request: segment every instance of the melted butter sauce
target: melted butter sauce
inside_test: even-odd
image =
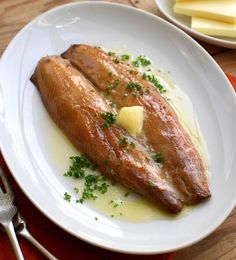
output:
[[[140,196],[134,192],[118,184],[113,186],[111,182],[107,193],[103,194],[98,194],[97,200],[85,201],[86,205],[103,214],[113,218],[134,223],[143,222],[161,219],[173,219],[180,218],[191,211],[191,207],[185,207],[181,213],[176,216],[171,215],[165,212],[153,203]],[[210,162],[208,153],[204,139],[200,130],[198,122],[190,98],[174,83],[169,74],[158,69],[152,69],[151,73],[156,75],[161,83],[168,90],[163,96],[165,97],[176,112],[181,123],[188,133],[203,159],[204,164],[209,178],[209,171],[208,171]],[[69,167],[69,156],[78,155],[79,153],[72,145],[49,117],[47,123],[46,121],[48,131],[47,140],[49,152],[49,157],[57,172],[62,175]],[[76,203],[76,199],[80,197],[83,186],[83,181],[74,180],[67,178],[67,181],[70,181],[71,191],[67,191],[72,197],[71,203]],[[130,53],[122,49],[119,50],[115,49],[114,51],[119,54]],[[74,186],[79,189],[79,193],[77,195],[73,190]],[[140,72],[145,72],[145,70],[140,69]],[[80,207],[80,202],[76,206]],[[124,195],[129,192],[128,196]],[[63,195],[65,191],[61,191]]]
[[[96,200],[88,200],[84,203],[94,209],[110,217],[114,217],[115,219],[119,219],[135,223],[148,221],[156,219],[162,219],[173,218],[173,216],[163,211],[153,203],[140,196],[134,192],[129,190],[123,186],[118,184],[113,185],[109,183],[108,193],[102,194],[97,194],[98,196]],[[62,175],[69,169],[69,157],[80,154],[67,139],[64,135],[51,119],[48,116],[47,125],[47,141],[49,152],[49,159],[58,173]],[[71,202],[76,204],[76,200],[81,196],[83,188],[84,182],[65,177],[64,181],[70,181],[70,188],[67,192],[72,196]],[[77,195],[73,190],[75,186],[80,192]],[[86,170],[87,173],[94,174],[94,171]],[[80,207],[80,202],[76,206]],[[63,194],[66,191],[62,191]],[[127,197],[127,192],[129,193]],[[118,206],[114,205],[118,204]]]
[[[178,116],[180,122],[184,128],[191,138],[191,139],[199,153],[202,159],[206,172],[208,179],[210,176],[209,168],[210,164],[210,158],[204,138],[201,131],[193,105],[190,99],[174,82],[171,78],[169,74],[159,70],[154,71],[154,73],[158,78],[161,84],[165,87],[167,91],[163,95],[175,111]]]

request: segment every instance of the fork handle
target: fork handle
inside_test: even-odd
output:
[[[26,228],[23,229],[23,230],[18,233],[19,234],[21,235],[34,245],[45,257],[51,260],[57,260],[57,258],[56,258],[45,248],[32,236]]]
[[[10,240],[16,256],[17,260],[24,260],[24,258],[22,254],[22,252],[19,245],[15,232],[12,222],[11,221],[7,223],[3,223],[3,225],[8,236]]]

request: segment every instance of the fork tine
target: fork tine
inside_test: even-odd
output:
[[[0,167],[0,195],[3,195],[4,193],[1,186],[3,186],[3,181],[2,176],[1,172],[2,174],[2,170]]]
[[[2,168],[0,166],[0,177],[2,180],[4,186],[6,190],[6,192],[12,192],[9,184],[6,177],[3,172]],[[1,188],[0,186],[1,193],[3,193],[2,189]]]

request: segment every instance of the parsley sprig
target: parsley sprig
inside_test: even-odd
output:
[[[137,92],[141,94],[142,95],[143,93],[142,86],[139,84],[135,82],[129,82],[126,87],[127,89],[133,92],[133,94],[136,94]]]
[[[64,194],[64,199],[69,202],[71,201],[71,195],[66,192]]]
[[[105,181],[105,178],[106,177],[97,175],[89,174],[90,175],[86,175],[84,179],[85,181],[84,185],[84,189],[81,198],[77,201],[81,203],[88,199],[92,199],[94,200],[97,198],[96,191],[102,194],[106,193],[108,189],[109,186],[110,185],[103,181]]]
[[[70,157],[71,163],[69,170],[64,174],[64,176],[71,177],[77,179],[84,180],[84,186],[81,197],[76,201],[82,203],[86,200],[89,199],[96,199],[97,197],[96,192],[103,194],[107,192],[109,185],[106,181],[106,179],[104,175],[89,174],[85,172],[85,169],[89,169],[94,170],[96,169],[96,164],[93,163],[89,161],[89,160],[86,156],[82,154],[82,155]],[[71,198],[71,194],[70,196],[67,192],[64,195],[64,199],[70,202]],[[77,193],[79,192],[78,187],[73,190]]]
[[[156,76],[152,74],[144,73],[143,75],[143,79],[145,79],[149,81],[151,83],[157,88],[160,93],[161,94],[166,92],[166,91],[165,87],[161,84]]]
[[[104,112],[100,114],[102,115],[101,116],[104,121],[103,125],[101,126],[104,128],[108,128],[111,124],[115,123],[116,120],[115,115],[110,112]]]
[[[65,174],[64,172],[64,176],[72,177],[76,179],[83,179],[85,176],[85,168],[92,169],[90,170],[94,170],[98,167],[94,163],[90,162],[86,156],[82,154],[83,155],[77,156],[71,156],[70,158],[71,164],[68,171]]]
[[[143,55],[139,55],[132,63],[133,66],[138,68],[138,67],[142,66],[145,67],[149,65],[151,65],[151,61],[145,56]]]
[[[106,89],[111,90],[109,89],[114,89],[120,84],[120,80],[118,79],[114,80],[113,82],[107,83],[106,84]]]
[[[162,153],[160,152],[158,152],[152,156],[152,158],[155,162],[160,163],[163,161],[164,157]]]
[[[119,145],[124,146],[128,146],[128,144],[131,148],[135,148],[135,144],[131,141],[131,143],[128,138],[124,136],[120,138],[119,139]]]
[[[130,59],[130,55],[126,54],[122,54],[124,55],[121,55],[121,60],[124,61],[128,61]]]
[[[126,137],[121,137],[119,140],[119,144],[123,146],[129,145],[128,144],[128,138]]]
[[[113,52],[109,51],[108,54],[110,56],[114,56],[115,54],[115,52]]]

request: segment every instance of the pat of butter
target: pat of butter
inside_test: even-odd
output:
[[[176,0],[176,3],[181,2],[187,2],[200,1],[198,0]],[[209,1],[217,1],[215,0],[206,0]]]
[[[236,23],[236,0],[219,0],[211,1],[207,0],[209,1],[197,1],[179,2],[174,5],[173,9],[175,13],[182,14],[190,16],[193,16],[217,20],[230,23]]]
[[[178,2],[176,3],[181,2],[198,2],[196,1],[200,2],[198,1],[204,1],[202,0],[177,0],[174,2]],[[211,2],[215,2],[215,3],[219,1],[224,1],[222,0],[207,0],[205,1]],[[228,1],[235,1],[233,0],[225,0]]]
[[[236,37],[236,24],[225,23],[223,22],[212,20],[196,17],[192,17],[191,24],[191,28],[195,30],[196,31],[209,35],[215,36],[234,37]]]
[[[130,134],[135,135],[135,136],[140,134],[142,130],[143,124],[144,114],[143,107],[141,106],[134,106],[130,107],[122,107],[117,116],[116,121],[119,125],[126,129]]]

